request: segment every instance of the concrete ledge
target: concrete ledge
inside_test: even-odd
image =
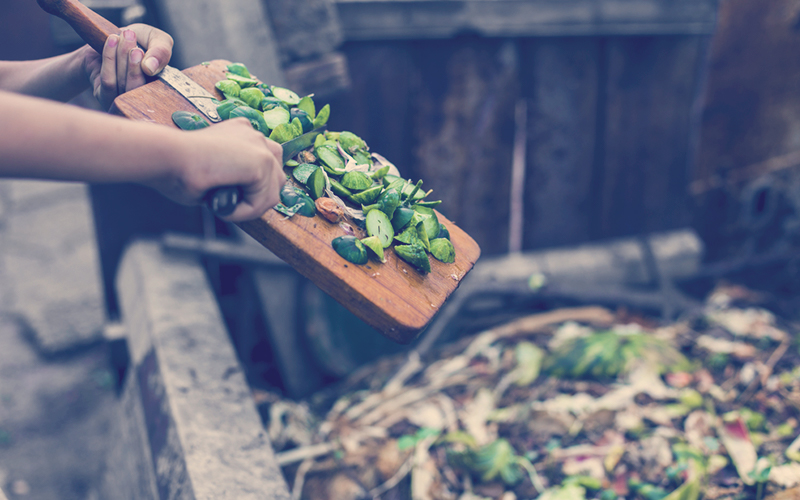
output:
[[[42,181],[10,180],[0,182],[0,213],[0,263],[2,282],[0,286],[0,306],[21,316],[29,328],[29,333],[43,354],[49,355],[99,341],[105,320],[105,307],[93,218],[87,188],[84,184]]]
[[[130,356],[130,363],[122,395],[130,430],[121,437],[141,455],[145,455],[146,471],[134,459],[112,465],[118,471],[127,470],[129,475],[139,478],[115,493],[119,498],[198,499],[266,499],[289,500],[289,494],[229,338],[203,268],[195,257],[165,255],[156,242],[136,242],[128,248],[121,262],[117,285]],[[112,455],[125,461],[123,452]]]

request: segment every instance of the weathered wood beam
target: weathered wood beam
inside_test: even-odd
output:
[[[601,35],[709,34],[714,30],[717,0],[335,0],[344,37],[349,40],[428,38],[447,38],[465,32],[494,37]]]
[[[130,356],[130,364],[124,390],[124,404],[130,413],[126,416],[137,429],[130,430],[131,453],[145,453],[144,459],[127,463],[122,470],[140,479],[128,481],[135,493],[124,492],[115,498],[241,499],[289,500],[290,495],[275,458],[269,438],[261,422],[202,265],[196,257],[167,255],[153,242],[138,242],[129,246],[121,264],[117,282]]]
[[[163,26],[175,39],[175,50],[172,65],[181,68],[193,66],[216,58],[242,62],[263,81],[278,85],[285,85],[277,43],[268,16],[267,7],[259,0],[237,0],[233,9],[231,3],[220,0],[150,0]]]

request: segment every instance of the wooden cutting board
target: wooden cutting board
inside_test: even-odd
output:
[[[423,274],[396,256],[392,250],[387,250],[385,263],[370,260],[367,265],[361,266],[347,262],[332,249],[331,240],[345,234],[345,229],[318,216],[312,218],[297,216],[288,218],[274,210],[268,210],[261,218],[237,224],[247,233],[310,280],[361,319],[388,337],[399,343],[409,343],[428,325],[480,256],[480,248],[472,238],[456,225],[437,212],[438,219],[449,231],[456,255],[455,264],[445,264],[431,257],[431,273]],[[134,120],[145,121],[175,127],[170,116],[177,110],[196,111],[192,105],[162,81],[155,81],[118,97],[111,112]],[[184,70],[186,75],[222,99],[222,95],[215,89],[215,83],[224,78],[228,61],[216,60]],[[352,222],[357,237],[366,237],[365,231]],[[337,111],[331,109],[334,118]]]

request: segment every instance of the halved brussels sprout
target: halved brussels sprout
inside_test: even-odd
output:
[[[427,273],[431,271],[430,262],[424,247],[419,244],[412,244],[408,245],[398,245],[394,247],[395,253],[402,259],[411,264],[424,273]]]
[[[265,97],[262,91],[257,88],[253,87],[248,87],[250,88],[245,88],[240,91],[239,98],[252,108],[256,109],[256,110],[260,109],[261,102]]]
[[[453,263],[455,260],[455,250],[453,245],[448,239],[442,238],[437,238],[430,241],[430,253],[437,259],[445,263]]]
[[[290,121],[290,113],[281,107],[276,107],[269,110],[263,112],[264,119],[267,125],[271,129],[276,129],[279,125],[284,124],[288,124]]]
[[[361,240],[362,244],[373,253],[380,262],[385,262],[384,252],[384,248],[380,240],[377,236],[370,236]]]
[[[215,87],[227,97],[225,98],[235,97],[239,97],[241,89],[240,85],[236,82],[228,79],[229,80],[222,80],[216,83]]]
[[[246,78],[252,78],[252,76],[247,68],[244,64],[240,63],[232,63],[227,66],[228,73],[229,72],[239,76]]]
[[[312,129],[313,127],[313,121],[316,115],[315,104],[311,96],[306,96],[301,99],[297,105],[297,108],[304,111],[309,117],[312,122]]]
[[[277,142],[282,144],[289,141],[295,137],[295,130],[289,123],[284,123],[279,125],[270,133],[269,138]]]
[[[195,130],[208,127],[209,123],[201,116],[199,114],[186,111],[177,111],[172,114],[172,121],[182,130]]]
[[[367,263],[368,257],[365,246],[355,236],[347,235],[336,237],[332,242],[332,246],[336,252],[346,260],[357,265],[362,265]]]
[[[378,197],[383,189],[383,186],[375,186],[365,190],[351,194],[349,198],[354,204],[360,205],[369,204],[375,201]]]
[[[326,182],[326,178],[325,173],[322,168],[317,167],[311,174],[305,183],[308,189],[311,198],[315,200],[323,196],[325,192]]]
[[[308,179],[313,172],[321,167],[314,164],[304,163],[297,166],[293,169],[292,174],[295,179],[302,184],[305,184]]]
[[[273,96],[282,101],[290,106],[296,106],[300,101],[300,97],[294,92],[288,89],[282,87],[272,86],[271,89]]]
[[[297,213],[307,217],[312,217],[316,214],[316,210],[314,202],[304,191],[286,183],[280,192],[281,202],[287,207],[291,208],[299,204],[301,205]]]
[[[352,191],[356,191],[356,192],[365,190],[371,187],[373,183],[372,179],[366,174],[362,172],[353,170],[345,173],[340,181],[343,186]]]
[[[330,112],[330,108],[329,104],[325,104],[325,105],[317,114],[313,121],[314,128],[318,128],[326,125],[329,118]]]
[[[242,117],[247,118],[255,129],[266,135],[269,134],[269,128],[267,125],[261,112],[247,106],[238,106],[230,112],[230,118]]]

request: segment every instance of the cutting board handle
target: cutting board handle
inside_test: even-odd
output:
[[[76,0],[37,0],[40,7],[50,14],[54,15],[63,19],[75,30],[80,37],[99,53],[102,53],[105,42],[109,35],[120,33],[120,29],[112,23]]]

